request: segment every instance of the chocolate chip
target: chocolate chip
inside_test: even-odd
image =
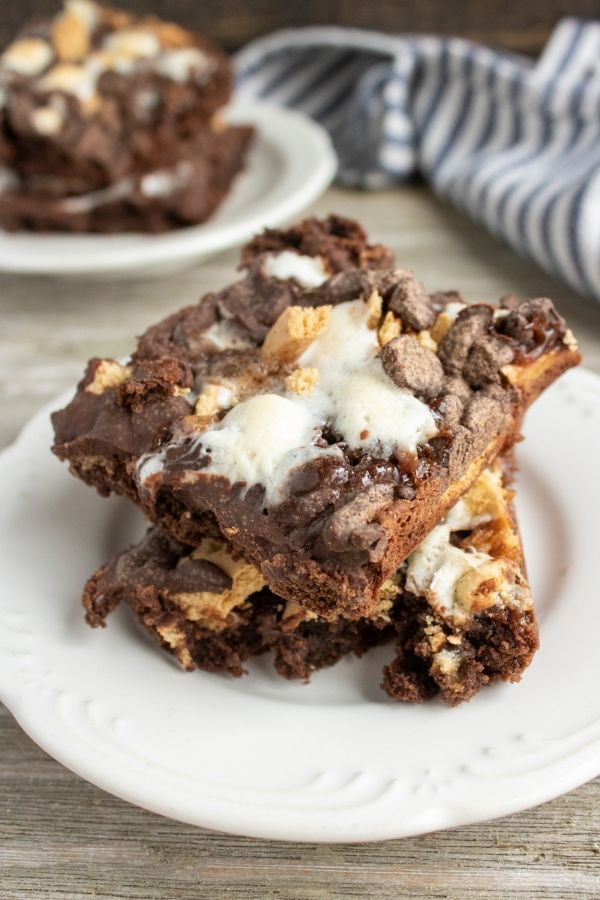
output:
[[[492,335],[485,335],[471,347],[463,370],[463,374],[467,382],[473,387],[481,387],[486,384],[500,381],[500,369],[504,366],[510,364],[514,358],[514,352],[509,343],[508,339]]]
[[[501,429],[504,422],[508,400],[508,395],[497,385],[490,386],[474,394],[463,415],[462,424],[471,432],[472,450],[474,455],[482,452],[490,441]]]
[[[440,343],[438,350],[438,354],[445,371],[450,375],[460,375],[467,358],[470,349],[475,342],[487,333],[493,321],[493,313],[491,307],[479,304],[468,307],[460,312],[455,321]]]
[[[442,414],[444,422],[449,428],[454,430],[459,424],[464,410],[464,404],[460,397],[455,394],[445,394],[440,404],[440,413]]]
[[[373,291],[376,283],[374,273],[368,270],[352,269],[335,274],[324,284],[312,290],[302,292],[298,299],[298,304],[304,306],[317,306],[326,304],[333,305],[362,298],[367,298]]]
[[[180,360],[171,358],[162,358],[155,360],[142,360],[136,363],[132,378],[119,385],[118,398],[120,404],[129,408],[135,412],[141,412],[148,403],[173,397],[175,387],[191,388],[193,384],[193,375],[190,366]]]
[[[446,379],[443,389],[443,393],[456,395],[465,405],[471,399],[471,391],[467,383],[461,377],[451,377]]]
[[[543,347],[551,336],[557,334],[564,334],[566,326],[564,321],[557,313],[551,300],[547,298],[537,298],[523,302],[508,314],[497,322],[497,331],[511,338],[519,344],[519,349],[527,352],[537,346]]]
[[[230,589],[233,583],[231,577],[218,566],[207,560],[194,558],[190,556],[181,560],[178,564],[165,578],[165,587],[174,593],[181,592],[189,592],[193,593],[204,592],[215,594],[221,594]]]
[[[385,345],[380,354],[384,371],[398,387],[405,388],[416,394],[429,398],[436,396],[442,389],[445,374],[437,357],[433,352],[422,346],[414,335],[402,335],[391,340]]]
[[[377,513],[387,504],[392,501],[394,494],[394,486],[390,484],[374,485],[340,508],[333,514],[323,528],[322,537],[325,547],[336,552],[341,552],[359,549],[369,549],[386,539],[386,531],[373,521]]]
[[[448,473],[450,481],[454,481],[462,476],[472,458],[472,434],[470,430],[464,426],[459,424],[455,427],[451,443],[448,450]]]
[[[406,326],[418,331],[428,328],[435,322],[436,316],[432,301],[421,284],[408,275],[404,274],[391,296],[389,302],[389,308],[400,316]]]

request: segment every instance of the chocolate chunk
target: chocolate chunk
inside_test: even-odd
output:
[[[458,395],[450,393],[444,395],[440,404],[439,410],[443,417],[444,422],[450,429],[454,429],[459,425],[464,409],[464,403]]]
[[[467,383],[461,377],[451,377],[446,379],[444,384],[443,393],[456,395],[465,405],[471,399],[471,391]]]
[[[322,537],[325,547],[335,552],[342,552],[357,549],[374,548],[388,537],[384,529],[373,521],[378,512],[394,498],[394,487],[390,484],[378,484],[371,487],[340,508],[333,514],[324,527]]]
[[[392,293],[389,302],[389,308],[398,314],[409,328],[419,331],[428,328],[433,325],[436,315],[431,299],[421,284],[409,276],[405,275]]]
[[[485,305],[479,304],[468,307],[460,312],[455,321],[440,343],[438,350],[438,355],[447,374],[452,375],[460,375],[472,345],[487,333],[493,322],[493,312],[491,308]]]
[[[513,339],[517,344],[520,351],[526,353],[530,352],[534,349],[543,349],[548,346],[558,337],[565,333],[566,325],[563,319],[556,311],[551,300],[544,298],[537,298],[523,302],[508,314],[497,322],[497,331]]]
[[[510,364],[514,358],[514,352],[507,339],[499,336],[485,335],[471,347],[463,371],[466,381],[473,387],[481,387],[487,383],[500,382],[500,369],[504,366]]]
[[[174,396],[176,387],[191,388],[193,381],[191,368],[180,360],[168,358],[163,358],[156,360],[143,360],[137,364],[132,378],[122,383],[119,387],[119,402],[136,413],[141,412],[147,403],[151,401],[162,400]]]
[[[164,580],[164,587],[173,593],[184,592],[192,593],[205,592],[217,594],[221,594],[232,587],[233,579],[217,565],[205,559],[195,558],[190,556],[181,560],[175,568],[167,574]]]
[[[444,379],[444,373],[440,362],[434,353],[421,345],[417,338],[413,335],[402,335],[391,340],[385,345],[380,354],[384,371],[398,387],[405,388],[416,394],[429,398],[434,397],[441,391]]]
[[[248,337],[257,342],[262,341],[269,330],[282,312],[295,301],[297,290],[291,282],[267,278],[259,270],[250,277],[237,282],[217,294],[217,307],[221,318],[238,326]]]
[[[333,305],[362,298],[366,299],[375,288],[376,280],[373,273],[369,270],[352,269],[334,274],[324,285],[302,293],[297,302],[303,306]]]
[[[457,424],[453,430],[452,444],[449,448],[447,465],[449,478],[453,481],[461,477],[466,470],[468,465],[472,458],[472,434],[470,430],[463,425]]]
[[[504,423],[508,398],[508,394],[497,385],[491,385],[475,393],[467,407],[462,419],[462,423],[471,433],[472,450],[475,455],[483,451],[489,442],[501,429]]]

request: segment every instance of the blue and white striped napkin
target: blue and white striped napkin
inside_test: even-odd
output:
[[[376,189],[421,173],[439,194],[581,292],[600,298],[600,23],[566,19],[558,26],[538,63],[461,40],[430,37],[397,37],[368,31],[323,27],[281,31],[253,42],[237,55],[238,96],[258,97],[299,109],[316,119],[330,132],[340,160],[338,181],[351,186]]]

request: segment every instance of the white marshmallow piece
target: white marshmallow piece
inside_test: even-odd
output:
[[[280,253],[268,255],[265,262],[264,271],[267,276],[284,280],[293,278],[304,287],[309,288],[317,287],[324,283],[330,276],[325,267],[324,261],[321,256],[313,257],[286,250]]]
[[[153,32],[140,28],[132,28],[117,31],[107,36],[103,43],[103,48],[116,58],[122,57],[126,60],[152,59],[160,53],[161,47],[159,39]]]
[[[167,78],[182,83],[189,80],[192,76],[200,79],[209,75],[213,68],[207,56],[199,48],[190,47],[163,51],[154,67],[155,71]]]
[[[64,5],[67,12],[77,17],[89,33],[93,32],[98,25],[100,20],[100,13],[98,5],[90,0],[65,0]]]
[[[52,47],[45,40],[34,38],[25,38],[12,43],[2,55],[1,60],[3,67],[19,75],[26,77],[34,77],[42,73],[50,64],[54,57]]]
[[[309,450],[321,421],[303,403],[275,394],[270,393],[255,396],[232,408],[225,416],[216,428],[201,434],[202,449],[210,453],[211,463],[201,471],[226,476],[231,483],[245,482],[248,487],[258,483],[265,485],[269,499],[275,497],[293,468],[310,457],[321,455],[324,451],[314,447]]]

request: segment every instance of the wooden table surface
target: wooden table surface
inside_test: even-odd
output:
[[[34,745],[5,710],[0,708],[0,898],[188,898],[214,900],[221,898],[420,898],[567,898],[600,896],[600,778],[536,809],[492,822],[406,840],[367,845],[310,845],[231,837],[176,823],[136,808],[97,789],[63,768]],[[85,361],[91,355],[126,355],[134,336],[166,314],[231,279],[237,254],[231,251],[169,278],[105,281],[61,280],[0,276],[0,446],[10,442],[35,409],[79,378]],[[524,296],[551,295],[568,318],[581,343],[587,366],[600,373],[600,308],[579,298],[446,207],[418,186],[377,194],[331,191],[314,206],[317,213],[336,211],[360,218],[374,238],[393,246],[400,264],[411,266],[430,289],[460,287],[470,300],[498,297],[509,290]]]

